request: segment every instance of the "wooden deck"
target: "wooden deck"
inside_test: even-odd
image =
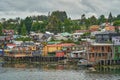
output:
[[[5,62],[12,62],[10,63],[19,62],[30,62],[28,63],[37,62],[58,62],[58,61],[66,59],[66,57],[50,57],[36,56],[30,56],[20,57],[16,57],[4,56],[4,58],[3,58]]]

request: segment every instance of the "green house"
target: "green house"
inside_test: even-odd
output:
[[[114,60],[120,60],[120,45],[115,45],[114,48]]]
[[[114,60],[120,60],[120,33],[119,36],[113,36],[112,38],[113,48]]]

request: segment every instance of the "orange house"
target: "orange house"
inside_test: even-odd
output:
[[[63,51],[56,51],[56,57],[63,57],[65,55]]]
[[[105,30],[110,31],[115,31],[115,26],[107,26],[106,25]]]
[[[27,47],[19,46],[17,46],[13,47],[13,48],[9,50],[10,49],[6,50],[8,49],[4,50],[5,52],[5,54],[6,56],[19,57],[32,56],[32,52],[37,50],[36,46],[27,46],[29,47],[25,46]],[[15,45],[12,45],[8,44],[9,48],[10,47]]]
[[[61,43],[63,44],[58,44],[46,45],[43,49],[43,54],[41,55],[46,56],[48,56],[48,53],[50,53],[62,50],[63,47],[68,47],[76,45],[72,43]]]
[[[33,51],[37,50],[37,47],[35,46],[28,46],[29,49]]]
[[[94,62],[99,60],[103,60],[112,59],[113,57],[112,47],[113,45],[112,44],[102,43],[104,44],[100,43],[94,43],[89,46],[88,55],[88,59],[90,62]]]
[[[91,27],[90,25],[90,30],[91,32],[98,31],[100,27],[101,26],[96,25],[92,25]]]

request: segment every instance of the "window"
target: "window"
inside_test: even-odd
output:
[[[94,57],[94,54],[92,54],[92,57]]]
[[[97,38],[102,38],[102,36],[100,35],[98,35]]]
[[[108,39],[110,37],[107,35],[103,35],[103,39],[104,38]]]
[[[104,52],[104,47],[102,47],[102,51]]]
[[[115,52],[118,52],[118,47],[115,47]]]
[[[103,52],[102,54],[103,58],[105,55]]]
[[[101,57],[101,53],[99,53],[99,57]]]

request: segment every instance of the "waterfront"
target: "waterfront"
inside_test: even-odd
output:
[[[77,67],[64,65],[56,65],[52,66],[46,65],[36,66],[36,65],[34,66],[30,65],[26,67],[23,63],[23,65],[21,64],[19,65],[22,65],[18,67],[18,64],[13,65],[15,66],[11,65],[5,65],[2,67],[0,67],[0,80],[119,80],[120,78],[120,74],[118,73],[91,73],[87,72],[87,69],[82,69]]]

